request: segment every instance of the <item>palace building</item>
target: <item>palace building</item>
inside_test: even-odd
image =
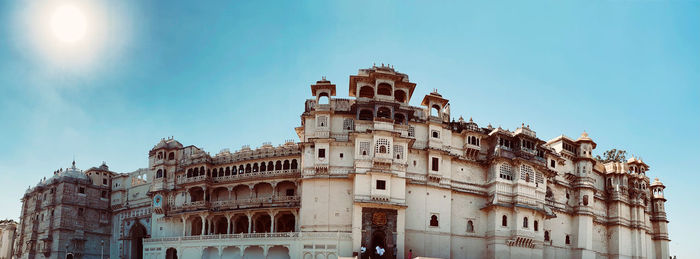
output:
[[[435,91],[424,96],[419,107],[409,105],[417,85],[391,67],[381,65],[361,70],[349,79],[349,98],[336,98],[336,86],[324,78],[311,86],[311,98],[305,101],[300,126],[293,128],[300,139],[275,146],[268,142],[257,148],[246,146],[235,152],[225,150],[213,155],[193,145],[185,146],[172,138],[163,139],[148,152],[148,168],[125,174],[109,172],[106,166],[82,172],[74,168],[56,172],[67,187],[55,186],[60,180],[45,180],[25,194],[15,254],[23,258],[64,258],[61,250],[66,243],[73,258],[94,258],[101,239],[112,258],[300,258],[327,259],[353,256],[378,258],[375,247],[381,247],[385,252],[381,258],[406,258],[410,249],[414,256],[452,258],[669,258],[669,241],[662,183],[647,176],[650,167],[638,157],[623,161],[602,162],[592,155],[597,143],[584,132],[577,139],[562,135],[548,140],[540,139],[527,124],[513,130],[478,125],[471,120],[453,119],[449,100]],[[71,212],[56,214],[73,217],[72,224],[62,227],[63,220],[52,212],[60,207]],[[72,195],[76,200],[67,201],[45,196],[53,187],[63,196]],[[96,198],[107,188],[109,197],[75,205],[82,199]],[[72,215],[81,207],[91,217]],[[92,194],[80,196],[80,186]]]

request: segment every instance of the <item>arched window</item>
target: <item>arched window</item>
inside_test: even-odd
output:
[[[400,90],[395,90],[394,93],[395,101],[400,102],[402,103],[406,101],[406,93],[404,91]]]
[[[588,195],[584,195],[583,198],[583,205],[586,206],[588,205]]]
[[[293,170],[298,168],[298,164],[296,159],[293,159],[291,163],[291,169],[293,169]],[[342,154],[341,152],[341,156],[342,158]]]
[[[369,98],[373,98],[374,96],[374,89],[370,86],[363,86],[360,88],[359,97]]]
[[[245,171],[244,167],[245,166],[241,165],[240,164],[238,172],[239,174],[243,174]]]
[[[232,175],[236,175],[237,173],[237,168],[234,166],[232,166],[231,169]]]
[[[197,177],[195,176],[199,176],[199,169],[198,168],[194,168],[193,175],[193,176]]]
[[[231,175],[230,168],[231,167],[226,167],[225,172],[225,176],[227,176]],[[221,174],[223,169],[224,168],[220,169],[219,173]]]
[[[174,152],[170,152],[169,155],[168,159],[170,160],[174,160],[175,156]]]
[[[188,178],[192,177],[193,173],[193,171],[191,168],[189,170],[188,168],[187,175]]]
[[[382,118],[391,119],[391,110],[387,107],[380,107],[377,112],[377,116],[378,118]]]
[[[538,231],[538,222],[536,219],[533,224],[534,231]]]
[[[373,113],[372,111],[367,109],[363,109],[362,111],[361,109],[358,116],[359,120],[369,120],[369,121],[373,120]]]
[[[268,164],[267,169],[270,171],[276,170],[274,169],[274,165],[273,161],[269,161]]]
[[[567,245],[570,244],[570,236],[568,235],[566,235],[565,240],[565,242]]]
[[[289,160],[285,160],[283,164],[283,170],[287,170],[291,167],[290,166]]]
[[[252,172],[257,172],[259,171],[258,164],[259,163],[255,163],[253,164],[253,168]]]
[[[265,162],[261,162],[263,163],[260,163],[260,170],[261,172],[265,172],[267,169],[266,163]]]
[[[545,231],[544,234],[544,239],[545,241],[549,241],[550,240],[550,236],[549,231]]]
[[[430,226],[433,227],[438,227],[439,225],[438,216],[436,215],[432,215],[430,218]]]
[[[252,169],[251,165],[250,164],[246,164],[245,173],[251,173]]]
[[[398,113],[394,114],[394,120],[396,124],[404,124],[405,120],[405,116],[401,113]]]
[[[282,170],[282,163],[279,159],[276,163],[275,168],[275,170]]]
[[[158,169],[156,174],[156,178],[161,178],[163,174],[161,169]]]
[[[391,96],[392,92],[392,87],[390,84],[386,83],[380,83],[378,86],[377,94],[380,95]]]
[[[432,137],[435,138],[439,138],[439,132],[435,130],[433,130],[432,133]]]
[[[468,220],[467,223],[467,232],[472,233],[474,232],[474,228],[472,220]]]
[[[205,170],[203,166],[201,167],[200,168],[200,175],[204,175],[205,174]]]
[[[318,104],[329,104],[330,97],[329,97],[328,93],[324,92],[319,94]]]
[[[529,218],[525,217],[523,219],[523,228],[528,228],[528,219]]]
[[[386,146],[383,145],[379,147],[379,153],[386,153],[387,151],[387,150]]]
[[[502,217],[502,225],[503,227],[507,227],[507,217],[508,216],[504,215]]]
[[[440,107],[437,105],[433,105],[431,108],[430,112],[430,116],[439,116],[440,114]]]

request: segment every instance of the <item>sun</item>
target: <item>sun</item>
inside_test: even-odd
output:
[[[73,43],[78,42],[85,38],[87,30],[87,20],[85,15],[82,10],[72,5],[63,5],[56,8],[51,15],[50,26],[54,36],[60,41],[66,43]]]

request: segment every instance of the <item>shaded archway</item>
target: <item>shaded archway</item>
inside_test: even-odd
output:
[[[377,111],[377,116],[378,118],[382,118],[391,119],[391,110],[387,107],[380,107]]]
[[[289,212],[284,212],[279,214],[276,216],[275,229],[276,227],[275,232],[295,232],[295,228],[296,222],[295,218],[293,214]]]
[[[201,258],[204,259],[214,259],[219,258],[219,253],[218,248],[214,247],[207,247],[202,251],[202,255]]]
[[[368,249],[370,254],[372,255],[372,258],[388,258],[388,249],[386,245],[386,235],[384,231],[378,230],[372,234],[372,238],[371,245]],[[386,250],[383,256],[379,256],[376,252],[376,247],[378,246]]]
[[[374,96],[374,89],[370,86],[362,86],[360,89],[359,93],[359,97],[369,98],[373,98]]]
[[[392,94],[392,87],[390,84],[386,83],[380,83],[378,86],[377,90],[377,94],[380,95],[391,96]]]
[[[249,228],[248,230],[249,224],[248,217],[244,215],[238,215],[233,218],[234,223],[233,226],[234,226],[233,233],[237,234],[244,233],[249,233]]]
[[[395,101],[400,102],[402,103],[406,101],[406,95],[404,91],[400,90],[396,90],[395,92],[394,90]]]
[[[143,238],[145,238],[147,234],[146,228],[138,222],[131,227],[129,232],[130,244],[131,251],[130,252],[130,259],[143,259]]]
[[[271,231],[271,219],[269,214],[265,213],[258,213],[260,214],[256,214],[253,218],[253,224],[254,232],[257,233],[270,233]]]
[[[359,111],[359,120],[366,120],[370,121],[373,120],[373,114],[372,110],[364,109]]]
[[[176,249],[171,247],[166,250],[166,259],[178,259],[177,251]]]
[[[290,258],[289,251],[290,250],[286,247],[282,246],[274,246],[270,248],[269,247],[267,259],[286,259]]]
[[[258,246],[249,246],[251,247],[247,247],[244,251],[244,255],[243,258],[265,258],[264,255],[264,251],[262,247]]]

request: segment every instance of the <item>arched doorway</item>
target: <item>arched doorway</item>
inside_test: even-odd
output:
[[[66,256],[66,259],[74,259],[74,257],[72,253],[68,253]]]
[[[176,249],[171,247],[166,250],[166,259],[178,259],[177,253]]]
[[[145,227],[138,222],[131,227],[129,234],[131,251],[130,252],[130,259],[143,259],[143,239],[147,234]]]
[[[385,232],[380,230],[376,230],[372,235],[372,239],[370,248],[368,249],[371,249],[372,258],[382,258],[386,257],[387,253],[386,252],[387,248],[386,243],[386,236]],[[384,255],[380,257],[377,253],[376,247],[378,246],[385,250],[385,251]]]

